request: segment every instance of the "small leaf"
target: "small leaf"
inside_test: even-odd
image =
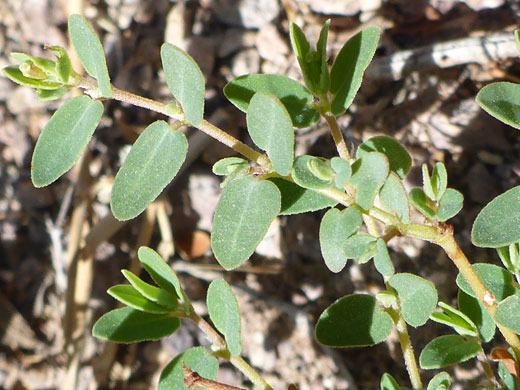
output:
[[[214,164],[212,168],[212,172],[217,175],[224,176],[231,174],[235,170],[245,166],[249,167],[249,163],[245,160],[241,158],[235,157],[227,157],[229,158],[224,158],[218,161]]]
[[[237,300],[230,286],[222,279],[218,279],[211,282],[208,288],[207,295],[207,305],[210,318],[218,331],[224,335],[229,350],[232,355],[236,356],[240,355],[242,346],[241,343],[241,318]]]
[[[167,84],[169,89],[175,98],[181,105],[187,121],[191,125],[196,126],[200,125],[203,119],[205,84],[203,74],[195,61],[191,56],[182,50],[168,43],[164,43],[161,47],[161,58]]]
[[[364,256],[370,248],[370,244],[375,243],[377,238],[368,234],[358,234],[348,238],[345,242],[343,248],[346,258],[351,259],[359,259]],[[369,257],[365,260],[368,261]]]
[[[467,342],[462,336],[456,335],[446,335],[437,338],[427,344],[421,353],[419,359],[421,368],[426,369],[437,369],[457,364],[468,360],[476,356],[482,349],[480,345],[476,342]]]
[[[258,181],[250,177],[245,177],[230,182],[224,189],[217,205],[213,222],[213,228],[211,236],[211,246],[218,261],[226,270],[234,269],[246,261],[253,253],[259,243],[265,235],[271,223],[281,210],[281,195],[276,185],[269,181]]]
[[[503,348],[494,348],[490,354],[490,359],[499,362],[498,373],[500,377],[503,381],[505,390],[518,390],[520,383],[520,368],[518,362],[515,358],[514,352],[509,347],[509,351]]]
[[[161,374],[158,386],[159,390],[188,390],[184,382],[183,363],[191,370],[195,372],[204,378],[211,380],[216,380],[218,369],[218,360],[213,356],[203,347],[192,347],[175,357],[164,369]]]
[[[518,29],[514,31],[514,34],[515,40],[517,44],[518,49],[520,50],[520,29]]]
[[[509,273],[503,268],[492,264],[482,263],[472,264],[472,267],[478,275],[486,287],[495,295],[497,302],[498,302],[515,293],[516,290],[513,285],[513,279],[510,273]],[[458,287],[466,293],[475,298],[477,298],[475,294],[463,276],[459,273],[456,280]]]
[[[312,171],[309,166],[310,161],[314,159],[318,159],[318,157],[307,155],[297,157],[294,161],[292,172],[292,176],[296,184],[304,188],[311,189],[322,189],[329,188],[333,186],[332,182],[332,178],[329,180],[323,180],[317,177]]]
[[[267,74],[251,74],[239,77],[226,84],[224,90],[225,96],[238,108],[244,112],[247,112],[250,100],[256,92],[262,92],[276,96],[284,105],[292,119],[293,125],[299,128],[307,127],[313,125],[319,120],[320,116],[319,112],[313,107],[314,97],[305,87],[296,81],[284,76]]]
[[[363,220],[360,211],[355,207],[352,206],[342,211],[334,208],[327,211],[323,217],[320,226],[319,237],[321,252],[326,265],[331,271],[336,273],[341,271],[345,266],[347,259],[343,247],[345,245],[347,238],[356,233],[361,226]]]
[[[509,82],[497,82],[488,85],[481,89],[476,98],[477,103],[488,113],[499,120],[515,128],[520,129],[520,85]]]
[[[430,206],[430,202],[422,188],[413,188],[409,193],[409,199],[411,204],[426,217],[431,219],[435,218],[436,212]]]
[[[382,187],[385,182],[389,172],[389,163],[386,157],[382,153],[376,152],[371,152],[366,154],[355,162],[352,167],[353,173],[350,182],[356,189],[356,202],[362,209],[367,210],[372,206],[380,188]]]
[[[114,215],[118,220],[127,220],[136,217],[148,207],[177,174],[185,159],[188,147],[187,139],[182,132],[172,129],[165,121],[156,121],[147,127],[134,144],[127,157],[116,176],[112,189],[111,202],[111,208]]]
[[[314,191],[303,188],[296,184],[280,178],[269,178],[268,180],[272,182],[277,186],[281,193],[281,208],[280,215],[289,215],[315,211],[329,207],[334,207],[338,202]]]
[[[451,380],[449,374],[445,372],[440,372],[431,379],[428,385],[427,390],[450,390]]]
[[[483,341],[488,342],[493,339],[495,332],[496,326],[494,321],[483,305],[479,300],[467,294],[463,290],[458,290],[458,306],[461,311],[471,319],[476,326]]]
[[[518,292],[514,295],[510,296],[506,298],[502,301],[498,303],[496,313],[496,321],[505,326],[513,331],[518,334],[520,334],[520,293]]]
[[[32,167],[31,174],[33,184],[37,187],[42,187],[51,184],[72,167],[79,158],[90,140],[95,129],[99,123],[103,112],[103,104],[98,101],[93,101],[89,97],[82,95],[73,98],[64,103],[53,115],[41,133],[36,144],[32,159]]]
[[[457,333],[463,336],[477,337],[478,333],[477,327],[470,318],[460,311],[453,308],[447,304],[443,302],[439,302],[438,305],[442,310],[442,312],[434,312],[430,317],[430,319],[436,322],[449,326],[454,329]]]
[[[352,174],[352,169],[349,163],[342,158],[338,157],[333,157],[330,161],[331,168],[335,171],[335,187],[342,190],[350,179]]]
[[[170,308],[170,310],[174,309],[177,305],[177,294],[173,294],[169,293],[165,290],[156,287],[145,282],[137,276],[131,272],[123,269],[122,272],[124,276],[135,289],[143,296],[149,300],[153,302],[157,303],[162,306]]]
[[[437,214],[437,218],[441,223],[457,215],[462,208],[464,199],[462,194],[458,191],[449,187],[444,193],[440,201],[440,207]]]
[[[389,162],[390,170],[394,172],[403,180],[411,168],[411,158],[407,150],[397,141],[394,138],[386,136],[377,136],[369,139],[361,144],[356,151],[356,158],[358,159],[371,152],[379,152],[385,155]]]
[[[410,325],[414,327],[421,326],[425,324],[436,307],[438,296],[435,287],[431,282],[413,274],[403,273],[393,275],[388,281],[389,286],[396,290],[401,302],[402,314],[405,321]]]
[[[375,345],[385,340],[389,335],[393,327],[393,323],[390,315],[383,311],[377,306],[375,298],[369,295],[356,294],[342,297],[326,309],[321,315],[316,326],[315,333],[316,339],[323,345],[334,347],[355,347]]]
[[[49,48],[58,59],[55,64],[56,68],[56,72],[60,81],[66,84],[69,82],[69,78],[73,71],[71,62],[67,52],[61,47],[57,46],[49,47]]]
[[[172,334],[180,327],[181,323],[179,318],[173,317],[169,314],[154,314],[142,312],[126,306],[125,308],[117,309],[111,311],[102,316],[94,325],[92,332],[94,336],[103,339],[118,343],[131,343],[152,340],[158,340]]]
[[[54,77],[56,74],[56,62],[46,58],[39,57],[35,57],[25,53],[17,52],[11,52],[11,56],[21,63],[21,64],[26,63],[34,64],[38,69],[44,72],[47,76]]]
[[[64,87],[60,87],[60,88],[52,90],[40,89],[38,89],[38,99],[41,101],[49,101],[58,99],[65,95],[66,91],[68,90]]]
[[[390,172],[384,184],[381,188],[379,194],[380,201],[384,209],[394,214],[404,223],[409,223],[409,204],[407,195],[403,185],[398,175],[394,172]]]
[[[383,375],[381,379],[380,386],[381,390],[401,390],[401,388],[397,382],[390,374],[387,373],[383,374]]]
[[[496,197],[482,209],[474,222],[471,235],[473,244],[480,247],[496,248],[506,246],[520,241],[520,207],[518,207],[518,200],[520,197],[520,186],[517,186]]]
[[[133,286],[129,285],[117,285],[112,287],[107,290],[108,294],[122,303],[137,310],[144,312],[150,313],[161,314],[165,314],[171,312],[171,309],[167,308],[149,300],[140,294]]]
[[[150,248],[143,246],[138,249],[138,258],[154,281],[159,286],[171,294],[179,298],[183,302],[186,313],[189,314],[190,311],[189,306],[189,302],[180,284],[178,277],[168,264],[165,262],[159,254]]]
[[[248,131],[254,143],[259,147],[267,152],[272,164],[273,170],[282,176],[286,176],[290,174],[294,158],[294,132],[291,118],[284,105],[274,96],[261,92],[257,92],[250,100],[246,118]]]
[[[394,266],[390,257],[386,243],[382,238],[377,238],[377,252],[374,258],[374,265],[377,271],[381,274],[385,276],[392,276],[395,271]]]
[[[334,115],[340,115],[344,113],[351,104],[360,86],[365,69],[369,64],[375,52],[379,38],[379,30],[373,26],[360,32],[353,37],[346,43],[338,54],[332,66],[330,76],[330,83],[331,87],[330,91],[333,96],[331,110]]]
[[[423,164],[422,166],[423,186],[424,192],[426,196],[430,199],[434,201],[437,200],[436,194],[435,193],[433,189],[432,180],[431,176],[430,178],[428,167],[427,164]]]
[[[447,172],[444,164],[440,162],[437,162],[433,170],[431,179],[431,183],[433,191],[435,195],[435,200],[441,200],[447,188]]]
[[[68,26],[71,40],[75,50],[83,66],[89,75],[97,80],[100,91],[103,97],[109,98],[112,97],[112,88],[106,62],[104,51],[98,37],[84,17],[76,14],[70,16]]]
[[[2,69],[3,73],[11,80],[16,83],[21,85],[47,90],[54,90],[62,87],[62,84],[55,82],[27,77],[21,72],[18,66],[10,66]]]
[[[309,169],[312,174],[321,180],[331,182],[335,175],[335,171],[332,169],[330,161],[324,158],[316,157],[317,158],[310,159],[307,164]]]

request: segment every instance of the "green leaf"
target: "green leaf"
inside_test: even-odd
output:
[[[289,215],[315,211],[325,208],[336,206],[338,202],[314,191],[303,188],[296,184],[280,178],[269,178],[268,180],[272,182],[277,186],[281,193],[281,208],[280,215]]]
[[[94,325],[92,332],[95,337],[118,343],[129,343],[153,340],[158,340],[172,334],[180,327],[181,323],[179,318],[173,317],[169,314],[154,314],[142,312],[126,306],[125,308],[117,309],[111,311],[102,316]]]
[[[431,379],[428,385],[427,390],[450,390],[451,380],[449,374],[445,372],[440,372]]]
[[[513,331],[518,334],[520,334],[520,291],[515,294],[506,298],[502,301],[498,303],[496,313],[496,320],[501,324],[505,326]]]
[[[21,72],[18,66],[10,66],[2,69],[3,73],[11,80],[16,83],[21,85],[47,90],[54,90],[62,87],[62,84],[57,82],[48,81],[44,79],[38,79],[27,77]]]
[[[320,225],[319,236],[321,251],[323,257],[326,265],[331,271],[336,273],[341,271],[346,264],[347,258],[343,249],[347,239],[349,237],[357,232],[363,222],[361,213],[357,208],[352,206],[342,211],[335,208],[328,210],[323,217]]]
[[[240,355],[242,347],[241,342],[241,318],[239,310],[238,302],[230,286],[222,279],[218,279],[211,282],[208,288],[207,295],[207,305],[210,318],[218,331],[224,335],[229,350],[232,355],[236,356]]]
[[[492,264],[482,263],[472,264],[473,268],[487,288],[495,295],[497,302],[502,300],[509,296],[514,294],[516,290],[513,285],[513,279],[510,273],[503,268]],[[459,273],[456,280],[458,287],[466,293],[475,298],[477,298],[472,289],[463,276]]]
[[[64,103],[53,115],[41,133],[36,144],[32,159],[32,167],[31,174],[33,184],[37,187],[42,187],[52,183],[71,168],[79,158],[87,145],[95,129],[99,123],[103,112],[103,104],[98,101],[93,101],[89,97],[82,95],[73,98]]]
[[[385,182],[389,172],[389,163],[386,157],[382,153],[376,152],[371,152],[366,154],[355,162],[352,167],[353,173],[350,182],[356,189],[356,202],[362,209],[367,210],[372,206],[380,188],[382,187]]]
[[[444,164],[440,162],[437,162],[433,170],[431,178],[431,185],[435,196],[435,200],[441,200],[447,188],[447,172]]]
[[[319,90],[323,95],[327,94],[330,88],[330,78],[329,69],[327,61],[327,44],[328,32],[330,25],[330,18],[324,24],[321,29],[317,44],[317,52],[320,63]]]
[[[462,336],[456,335],[446,335],[437,338],[427,344],[421,353],[419,359],[421,368],[426,369],[437,369],[457,364],[468,360],[476,356],[482,349],[480,345],[476,342],[467,342]]]
[[[390,172],[384,184],[380,189],[379,196],[383,208],[395,215],[404,223],[409,223],[409,204],[407,195],[404,187],[398,175],[394,172]]]
[[[394,266],[390,257],[386,243],[382,238],[378,238],[376,243],[377,247],[377,252],[374,258],[374,265],[377,271],[381,274],[385,276],[392,276],[395,271]]]
[[[441,223],[455,216],[462,209],[464,197],[460,192],[452,188],[448,188],[444,193],[440,201],[440,207],[437,214],[437,218]]]
[[[245,177],[230,182],[224,189],[217,205],[213,222],[213,228],[211,236],[211,245],[216,258],[226,270],[234,269],[246,261],[253,253],[259,243],[265,235],[271,223],[281,210],[281,195],[276,185],[269,181],[258,181],[250,177]]]
[[[257,74],[251,74],[239,77],[226,84],[224,90],[225,96],[238,108],[244,112],[247,112],[250,100],[256,92],[262,92],[276,96],[284,105],[292,119],[294,126],[300,128],[311,126],[319,120],[320,116],[319,112],[313,107],[314,97],[305,87],[296,81],[284,76],[279,75]]]
[[[108,294],[122,303],[135,309],[141,311],[149,313],[161,314],[165,314],[171,312],[171,309],[167,308],[156,303],[146,298],[136,290],[133,286],[129,285],[117,285],[112,287],[107,290]]]
[[[361,84],[362,78],[365,70],[371,61],[376,49],[379,38],[379,30],[373,26],[360,32],[353,37],[346,43],[338,54],[332,66],[330,76],[330,83],[331,87],[330,91],[333,96],[331,110],[334,115],[340,115],[344,113],[351,104]]]
[[[514,31],[514,34],[515,40],[517,44],[518,49],[520,50],[520,29],[518,29]]]
[[[52,90],[40,89],[38,89],[38,99],[41,101],[49,101],[58,99],[65,95],[66,91],[68,90],[64,87],[60,87],[60,88]]]
[[[170,308],[170,310],[174,309],[177,305],[177,294],[172,294],[167,291],[149,284],[145,282],[137,276],[131,272],[123,269],[122,272],[124,276],[129,282],[141,295],[149,300],[158,304],[162,306]]]
[[[97,80],[100,91],[103,97],[109,98],[112,97],[112,88],[106,62],[104,51],[102,46],[95,32],[87,22],[84,17],[75,14],[70,16],[68,23],[68,27],[72,43],[77,54],[83,66],[89,75]]]
[[[451,327],[458,333],[463,336],[478,337],[478,331],[476,326],[470,318],[460,311],[453,308],[447,304],[443,302],[439,302],[438,305],[442,310],[442,312],[434,312],[429,318],[434,321]]]
[[[477,103],[488,113],[499,120],[517,129],[520,129],[520,85],[509,82],[497,82],[488,85],[481,89],[476,98]]]
[[[377,306],[375,298],[373,296],[361,294],[355,294],[342,297],[326,309],[321,315],[317,323],[315,330],[316,339],[323,345],[334,347],[355,347],[375,345],[385,340],[389,335],[393,327],[393,323],[390,315],[383,311]]]
[[[320,157],[316,157],[308,161],[307,165],[311,173],[315,176],[321,180],[325,181],[330,182],[335,178],[335,171],[332,169],[330,160]]]
[[[336,188],[343,190],[345,186],[350,179],[352,174],[352,169],[350,165],[347,161],[342,158],[338,157],[333,157],[330,161],[331,168],[335,171],[335,184]]]
[[[134,144],[127,157],[117,174],[113,185],[111,199],[111,208],[114,215],[118,220],[126,220],[134,218],[144,211],[149,204],[154,201],[161,192],[171,181],[179,170],[185,159],[188,147],[187,139],[181,131],[173,130],[165,121],[156,121],[147,127]]]
[[[46,58],[40,57],[35,57],[25,53],[19,52],[11,52],[11,56],[17,60],[20,64],[27,63],[35,65],[40,71],[43,71],[46,76],[52,77],[56,76],[56,66],[57,66],[56,62]]]
[[[294,132],[291,118],[284,105],[274,96],[262,92],[258,92],[251,98],[247,112],[247,125],[248,131],[253,141],[257,146],[266,151],[271,161],[273,170],[282,176],[286,176],[290,174],[294,158]]]
[[[189,301],[184,292],[180,284],[178,277],[168,264],[165,262],[159,254],[150,248],[143,246],[138,249],[138,258],[141,263],[157,285],[172,295],[178,297],[183,302],[186,313],[189,314],[190,310]]]
[[[310,161],[320,158],[308,155],[298,156],[294,161],[292,172],[292,176],[296,184],[304,188],[311,189],[321,189],[330,188],[333,186],[332,179],[328,180],[323,180],[316,176],[310,168]]]
[[[387,373],[383,374],[383,375],[381,379],[380,386],[381,390],[401,390],[401,388],[397,382],[390,374]]]
[[[430,202],[422,188],[413,188],[409,193],[409,200],[412,205],[426,217],[430,219],[435,218],[436,214],[435,210],[430,207]]]
[[[386,136],[377,136],[369,139],[361,144],[356,151],[356,158],[358,159],[371,152],[379,152],[385,155],[389,162],[390,170],[394,172],[403,180],[411,168],[411,158],[407,150],[397,141],[394,138]]]
[[[188,390],[184,382],[183,363],[191,370],[195,372],[204,378],[211,380],[216,380],[218,369],[218,360],[213,356],[203,347],[194,347],[188,349],[173,359],[162,371],[158,386],[159,390]]]
[[[241,158],[235,157],[227,157],[229,158],[224,158],[218,161],[214,164],[212,168],[212,172],[217,175],[224,176],[228,175],[232,173],[237,169],[246,166],[249,168],[249,162]]]
[[[424,192],[428,198],[434,201],[438,199],[437,198],[433,188],[432,180],[429,174],[429,172],[427,164],[423,164],[422,166],[423,186]]]
[[[480,247],[496,248],[509,245],[520,241],[520,207],[518,207],[518,200],[520,197],[520,186],[517,186],[496,197],[482,209],[474,222],[471,235],[473,244]]]
[[[194,59],[188,54],[182,50],[168,43],[164,43],[161,47],[161,58],[167,84],[169,89],[175,98],[181,105],[187,121],[191,125],[196,126],[200,125],[203,119],[205,84],[203,74]]]
[[[474,322],[477,327],[481,338],[484,342],[488,342],[492,340],[495,334],[496,324],[483,305],[479,300],[467,294],[463,290],[458,290],[458,308]]]
[[[369,244],[376,243],[377,238],[368,234],[356,234],[356,235],[349,237],[345,242],[343,247],[344,253],[347,259],[359,259],[363,257],[371,249]],[[360,261],[361,263],[365,262],[369,260],[369,258],[365,258],[366,261]],[[375,252],[372,253],[375,254]]]
[[[425,324],[435,309],[438,297],[435,287],[431,282],[418,276],[408,273],[394,274],[388,281],[389,286],[396,290],[401,302],[402,312],[403,318],[410,326],[417,327]]]
[[[71,62],[67,52],[61,47],[57,46],[49,47],[49,48],[58,59],[55,65],[57,74],[60,81],[66,84],[69,82],[69,78],[73,71]]]

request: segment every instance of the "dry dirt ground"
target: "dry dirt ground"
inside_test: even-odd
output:
[[[237,272],[222,273],[207,246],[212,216],[219,192],[219,179],[210,173],[213,162],[232,154],[229,150],[187,129],[192,144],[197,146],[183,173],[145,215],[123,225],[111,220],[108,203],[112,180],[136,135],[160,115],[114,102],[105,102],[105,115],[80,166],[47,188],[35,189],[30,182],[30,159],[38,134],[61,102],[39,103],[35,93],[0,76],[0,389],[156,389],[160,370],[177,354],[192,345],[208,345],[199,331],[188,323],[166,340],[119,347],[90,337],[92,322],[117,304],[104,291],[123,280],[119,269],[135,267],[135,248],[146,243],[168,257],[197,309],[206,314],[204,302],[207,285],[213,278],[224,277],[235,289],[243,316],[244,357],[278,390],[293,382],[301,389],[378,389],[381,375],[388,371],[405,386],[408,382],[395,334],[385,343],[366,349],[333,350],[320,347],[313,339],[313,326],[320,313],[338,297],[355,292],[378,293],[383,282],[372,266],[351,263],[339,274],[331,274],[323,264],[317,239],[321,212],[278,218],[253,258]],[[245,130],[245,116],[226,101],[221,89],[229,80],[246,73],[279,73],[298,79],[298,69],[288,38],[288,18],[297,22],[314,42],[322,23],[330,17],[329,56],[333,58],[344,42],[363,27],[376,26],[383,32],[375,61],[350,111],[341,118],[342,131],[352,145],[377,134],[388,134],[403,142],[413,156],[415,166],[408,183],[410,187],[420,184],[420,165],[442,161],[448,168],[450,185],[465,194],[465,208],[453,221],[458,241],[473,261],[497,262],[496,254],[470,247],[469,233],[474,217],[488,200],[519,182],[519,133],[483,113],[473,100],[480,87],[493,80],[519,81],[520,67],[511,33],[518,26],[520,14],[517,0],[304,0],[208,0],[192,1],[144,0],[84,0],[83,13],[101,36],[114,86],[162,101],[171,99],[160,68],[159,47],[164,40],[185,48],[198,61],[207,81],[206,118],[249,143]],[[43,55],[43,44],[67,46],[67,8],[81,5],[82,1],[34,0],[0,0],[0,67],[12,64],[11,50]],[[400,238],[393,243],[392,255],[398,271],[418,274],[436,283],[442,301],[455,303],[455,268],[437,247]],[[335,151],[326,127],[322,124],[296,132],[297,152],[333,157]],[[456,389],[474,389],[485,380],[475,360],[450,370]],[[410,333],[417,352],[436,335],[449,333],[448,328],[431,323]],[[245,388],[252,387],[231,365],[222,364],[218,380]],[[496,36],[499,42],[480,56],[477,49]],[[402,57],[408,49],[413,57]],[[426,379],[434,373],[423,372]]]

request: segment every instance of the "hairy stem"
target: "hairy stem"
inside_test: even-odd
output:
[[[339,156],[348,162],[350,159],[350,155],[348,149],[337,121],[335,116],[330,113],[326,113],[323,115],[327,122],[331,131]]]

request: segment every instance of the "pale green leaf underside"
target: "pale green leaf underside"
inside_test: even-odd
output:
[[[243,263],[251,256],[266,233],[271,223],[280,211],[281,205],[281,195],[276,185],[269,181],[258,181],[250,176],[231,181],[224,189],[217,206],[215,213],[211,238],[211,245],[216,258],[223,267],[228,270],[235,268]]]
[[[377,252],[374,258],[374,265],[377,271],[381,274],[385,276],[390,276],[394,274],[395,270],[393,263],[389,254],[388,249],[386,243],[382,238],[378,238],[376,243],[377,247]]]
[[[474,342],[467,342],[462,336],[456,335],[448,335],[439,337],[428,343],[421,353],[419,359],[421,368],[426,369],[436,369],[449,366],[466,361],[477,355],[482,349],[478,343]]]
[[[99,39],[94,31],[82,16],[75,14],[70,17],[68,24],[71,40],[75,50],[81,62],[87,73],[98,81],[98,85],[101,92],[102,96],[108,98],[112,97],[112,89],[108,72],[104,51]]]
[[[520,292],[517,291],[517,293],[505,299],[498,304],[496,312],[496,320],[501,324],[505,326],[513,331],[518,334],[520,334]]]
[[[314,159],[318,159],[318,157],[307,155],[298,156],[295,160],[292,171],[292,176],[295,183],[304,188],[311,189],[320,189],[331,188],[333,185],[333,181],[331,176],[331,180],[323,180],[319,178],[313,173],[309,167],[309,163]]]
[[[437,217],[439,221],[443,222],[455,216],[462,209],[463,205],[463,195],[459,191],[449,188],[444,191],[442,198],[440,200],[440,207],[437,214]]]
[[[248,131],[254,143],[260,148],[266,151],[271,161],[273,170],[282,176],[286,176],[290,174],[294,158],[294,132],[291,118],[284,105],[275,96],[260,92],[254,95],[250,100],[246,118]]]
[[[352,167],[353,173],[350,182],[356,189],[356,203],[365,210],[368,210],[372,206],[380,188],[382,187],[385,182],[389,172],[389,163],[386,157],[382,153],[376,152],[371,152],[366,154],[360,159],[355,162]]]
[[[229,285],[222,279],[218,279],[211,282],[208,288],[207,295],[207,305],[210,318],[218,331],[222,333],[225,337],[230,353],[235,356],[241,355],[241,319],[237,300]]]
[[[411,168],[412,161],[408,151],[397,141],[393,138],[388,136],[377,136],[369,139],[361,144],[356,151],[356,159],[362,158],[366,154],[372,152],[379,152],[383,154],[387,157],[390,166],[389,169],[397,174],[402,180],[407,174]]]
[[[161,58],[167,84],[169,89],[175,98],[181,105],[187,121],[194,126],[199,126],[203,119],[205,85],[203,74],[194,59],[188,54],[182,50],[168,43],[164,43],[161,47]]]
[[[484,284],[495,296],[498,302],[513,294],[517,291],[513,285],[513,277],[508,271],[501,267],[491,264],[483,263],[472,264],[472,267],[481,279]],[[476,299],[476,296],[472,289],[463,276],[459,273],[456,280],[457,285],[462,290]]]
[[[79,158],[87,145],[102,116],[103,110],[103,104],[98,101],[94,101],[82,94],[69,100],[55,112],[41,133],[36,144],[32,159],[32,166],[31,175],[33,183],[36,187],[42,187],[48,185],[56,180],[71,168]]]
[[[388,211],[397,216],[402,222],[407,223],[409,222],[409,204],[407,195],[404,187],[398,175],[394,172],[390,172],[384,184],[380,189],[379,196],[382,206]]]
[[[491,115],[503,122],[515,128],[520,129],[520,85],[509,82],[497,82],[486,86],[481,89],[476,98],[478,104]]]
[[[449,374],[445,372],[440,372],[432,378],[428,384],[427,390],[450,390],[451,380]]]
[[[127,220],[135,217],[145,210],[148,205],[154,200],[176,175],[184,161],[188,147],[187,139],[182,132],[174,130],[164,121],[156,121],[147,127],[134,144],[130,152],[116,176],[112,190],[111,201],[112,212],[118,220]]]
[[[401,388],[397,382],[390,374],[386,373],[381,377],[380,388],[382,390],[401,390]]]

